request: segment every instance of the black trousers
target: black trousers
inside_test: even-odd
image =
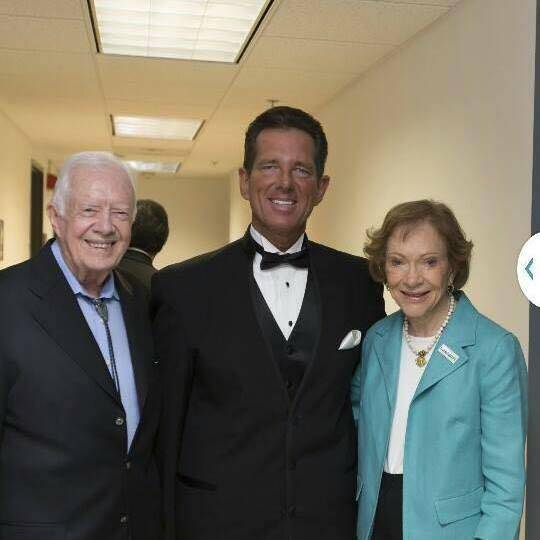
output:
[[[402,528],[403,485],[403,475],[397,474],[390,474],[383,472],[373,530],[372,540],[402,540],[403,535]]]

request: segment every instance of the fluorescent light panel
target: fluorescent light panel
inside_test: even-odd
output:
[[[235,62],[268,0],[93,0],[94,8],[102,53],[112,54],[228,62]]]
[[[179,170],[180,166],[180,162],[155,162],[132,160],[125,160],[124,162],[135,171],[144,173],[149,172],[157,173],[174,174]]]
[[[135,137],[156,139],[189,140],[193,140],[204,121],[197,119],[176,119],[151,117],[121,116],[113,115],[114,134],[117,136],[128,137]]]

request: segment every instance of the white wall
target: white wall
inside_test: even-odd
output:
[[[168,241],[161,253],[156,257],[155,266],[159,268],[217,248],[228,242],[229,224],[229,184],[227,179],[211,180],[183,179],[173,179],[157,176],[149,178],[140,177],[137,183],[137,197],[153,199],[162,204],[168,212],[170,233]]]
[[[30,198],[32,154],[32,147],[25,135],[0,110],[0,219],[4,221],[4,233],[3,258],[0,262],[0,269],[21,262],[29,257],[30,247]]]
[[[535,21],[536,2],[532,0],[463,0],[455,9],[388,59],[371,70],[356,83],[317,113],[329,137],[330,155],[327,171],[333,178],[326,198],[315,211],[310,223],[310,233],[313,238],[350,252],[362,253],[366,228],[380,224],[388,209],[399,202],[421,198],[433,198],[451,205],[467,234],[475,242],[471,278],[465,289],[480,310],[516,333],[526,350],[528,339],[528,304],[519,289],[516,278],[516,262],[521,245],[530,235]]]

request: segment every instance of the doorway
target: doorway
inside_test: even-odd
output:
[[[44,174],[42,169],[33,164],[32,163],[31,174],[31,190],[30,223],[30,255],[31,257],[35,255],[43,245],[43,188]]]

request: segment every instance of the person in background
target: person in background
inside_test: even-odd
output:
[[[352,387],[353,410],[358,426],[358,540],[390,540],[506,540],[517,539],[524,498],[525,473],[524,450],[527,420],[527,382],[525,361],[516,337],[477,311],[461,289],[467,281],[472,247],[450,209],[444,204],[428,200],[398,204],[388,212],[380,229],[371,232],[365,248],[372,277],[385,285],[401,310],[376,323],[368,332],[363,345],[362,364],[355,374]]]
[[[305,112],[291,107],[276,107],[263,112],[249,125],[245,140],[244,166],[239,170],[241,195],[251,204],[252,221],[243,238],[216,251],[159,271],[153,279],[152,290],[156,313],[154,324],[157,353],[164,367],[165,401],[159,440],[168,539],[195,540],[352,540],[355,528],[356,437],[349,394],[351,377],[359,360],[360,334],[385,314],[381,286],[371,281],[365,260],[307,240],[306,223],[314,207],[322,201],[330,179],[324,173],[328,142],[319,122]]]
[[[142,286],[128,284],[114,269],[128,247],[136,198],[129,170],[112,154],[84,151],[69,158],[63,167],[47,210],[55,235],[32,259],[0,272],[0,507],[0,539],[5,540],[106,540],[145,540],[161,538],[160,487],[153,451],[159,413],[160,396],[149,321]]]
[[[144,285],[149,295],[152,276],[157,271],[153,264],[154,257],[162,250],[169,234],[168,216],[163,206],[155,201],[148,199],[141,199],[136,202],[136,213],[131,232],[131,242],[125,254],[118,265],[120,270],[140,281]]]

